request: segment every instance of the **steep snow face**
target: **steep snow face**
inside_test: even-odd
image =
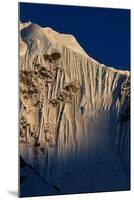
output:
[[[73,168],[78,172],[91,164],[95,166],[97,172],[98,162],[105,165],[103,171],[105,177],[106,166],[111,166],[110,170],[114,168],[125,176],[129,177],[129,152],[130,138],[129,134],[130,84],[130,72],[119,70],[102,65],[86,54],[73,36],[58,33],[49,28],[43,28],[35,24],[28,23],[21,26],[20,57],[20,153],[24,160],[30,165],[39,173],[41,177],[53,182],[64,179],[63,177],[71,173]],[[70,178],[70,183],[74,180]]]
[[[26,163],[25,162],[21,156],[20,158],[20,185],[21,183],[19,194],[20,198],[22,196],[28,197],[40,195],[52,195],[57,194],[59,190],[56,186],[51,184],[43,179],[31,166]],[[42,188],[45,188],[45,190],[42,190]]]

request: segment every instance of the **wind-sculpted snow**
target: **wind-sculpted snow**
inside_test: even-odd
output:
[[[31,166],[46,180],[53,183],[61,184],[65,193],[69,193],[69,190],[65,189],[66,184],[74,184],[71,193],[90,191],[98,191],[129,189],[129,163],[130,129],[129,125],[130,113],[130,72],[114,69],[101,64],[86,54],[73,36],[58,33],[49,28],[43,28],[35,24],[21,25],[20,52],[20,153],[25,162]],[[79,186],[77,187],[79,172],[82,182],[82,189],[79,190]],[[102,176],[97,179],[98,169]],[[103,175],[109,178],[102,177]]]

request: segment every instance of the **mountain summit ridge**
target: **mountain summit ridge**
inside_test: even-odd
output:
[[[42,28],[38,25],[30,23],[20,24],[20,61],[19,65],[20,73],[20,135],[19,139],[20,145],[20,154],[24,161],[51,185],[57,185],[61,192],[66,193],[88,192],[99,191],[108,191],[118,190],[129,187],[130,159],[129,161],[130,150],[130,72],[107,67],[91,58],[80,46],[74,37],[59,33],[54,31],[50,28]],[[34,182],[33,187],[38,184]]]
[[[88,55],[84,50],[79,44],[76,39],[72,34],[64,34],[56,31],[49,27],[42,27],[36,24],[29,21],[28,22],[22,23],[20,21],[20,30],[27,29],[31,28],[31,32],[35,32],[35,29],[41,29],[45,36],[45,33],[49,40],[55,43],[58,43],[58,45],[66,46],[66,47],[71,49],[77,53],[79,53],[86,57],[91,59],[91,60],[97,64],[99,64],[103,67],[107,67],[109,69],[122,74],[129,74],[129,70],[123,70],[117,69],[113,67],[106,66],[105,64],[101,64],[96,60]]]

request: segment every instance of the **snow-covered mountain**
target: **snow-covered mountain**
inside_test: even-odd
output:
[[[115,69],[101,64],[92,58],[85,52],[72,35],[62,34],[55,31],[50,28],[43,28],[36,24],[29,23],[20,23],[20,104],[20,154],[26,163],[30,166],[45,180],[53,185],[58,185],[61,193],[89,192],[115,190],[129,190],[130,158],[130,72]],[[36,180],[34,184],[38,184]]]

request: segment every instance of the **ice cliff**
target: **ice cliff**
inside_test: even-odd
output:
[[[20,147],[20,154],[27,164],[31,166],[43,178],[48,182],[58,184],[65,193],[71,192],[100,191],[110,190],[114,189],[110,184],[115,184],[117,189],[129,188],[129,171],[130,121],[130,72],[115,69],[99,63],[89,56],[79,45],[74,36],[65,34],[58,33],[50,28],[43,28],[38,25],[28,22],[20,25],[20,61],[19,65],[20,77],[20,135],[19,139]],[[78,186],[78,181],[82,181],[82,186]]]

